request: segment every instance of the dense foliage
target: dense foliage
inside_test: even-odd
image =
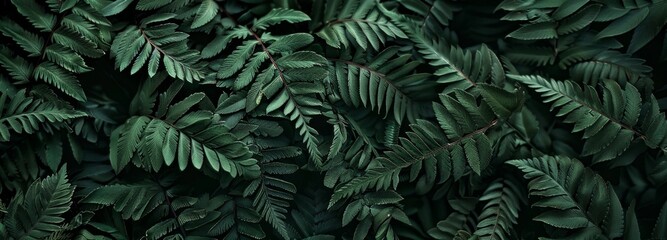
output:
[[[667,239],[667,83],[667,0],[516,0],[492,1],[416,0],[2,0],[0,28],[0,239],[557,239]]]

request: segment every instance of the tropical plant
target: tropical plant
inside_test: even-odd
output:
[[[410,0],[2,0],[0,24],[0,239],[170,239],[417,239],[667,239],[667,83],[667,34],[667,2],[658,0],[615,1],[611,0],[495,1]]]

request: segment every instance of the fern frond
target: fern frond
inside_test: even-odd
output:
[[[606,51],[598,54],[589,59],[585,59],[572,63],[560,63],[561,67],[570,67],[570,75],[573,80],[590,85],[596,85],[606,79],[611,79],[616,81],[622,86],[629,83],[646,93],[651,93],[653,84],[648,75],[653,69],[643,64],[644,60],[632,57],[628,55],[613,51]]]
[[[88,116],[83,112],[77,111],[57,104],[53,102],[26,96],[25,90],[21,90],[15,95],[10,98],[7,94],[0,95],[0,141],[8,141],[10,138],[10,129],[17,133],[24,133],[31,134],[40,128],[40,124],[52,124],[61,123],[67,120]]]
[[[233,177],[242,176],[253,178],[259,174],[259,168],[245,144],[239,141],[235,135],[219,120],[220,116],[210,111],[204,110],[192,111],[193,107],[201,102],[206,96],[202,93],[195,93],[178,102],[170,104],[182,86],[182,82],[173,83],[167,92],[160,94],[160,100],[156,111],[152,109],[157,97],[156,90],[164,78],[163,74],[155,78],[152,78],[142,87],[132,102],[148,104],[143,106],[137,106],[136,115],[131,117],[123,124],[115,129],[111,134],[110,156],[111,164],[115,171],[119,172],[131,161],[140,166],[157,171],[165,164],[170,167],[176,161],[180,170],[185,170],[190,163],[197,169],[201,169],[206,159],[207,165],[215,171],[223,170]]]
[[[59,224],[64,222],[63,214],[69,210],[72,203],[72,195],[74,191],[74,187],[68,182],[66,168],[64,167],[56,173],[41,180],[35,182],[29,186],[25,193],[18,193],[7,208],[7,215],[3,220],[3,224],[5,225],[10,236],[15,239],[43,239],[59,229]]]
[[[273,64],[277,56],[290,53],[311,43],[314,39],[309,34],[299,33],[275,37],[275,41],[273,41],[267,46],[265,40],[258,36],[252,34],[250,30],[246,28],[246,36],[256,36],[255,39],[246,40],[233,51],[231,55],[224,59],[216,76],[221,79],[226,79],[231,77],[238,73],[238,75],[234,81],[234,89],[241,89],[251,84],[259,74],[268,70],[262,68],[262,64],[269,61]],[[258,48],[261,52],[255,52]],[[279,65],[284,68],[289,66],[285,66]]]
[[[80,101],[86,101],[86,97],[83,89],[73,75],[72,75],[65,70],[58,66],[50,62],[44,62],[37,66],[34,70],[34,78],[42,80],[56,87],[68,95]]]
[[[469,225],[473,220],[474,209],[477,202],[475,199],[467,199],[462,199],[451,200],[447,203],[453,208],[453,212],[449,214],[448,217],[438,222],[436,227],[429,229],[427,234],[436,239],[456,239],[455,237],[461,229],[469,233],[472,229]]]
[[[209,216],[211,212],[197,206],[196,205],[202,201],[207,202],[207,196],[202,196],[200,199],[192,197],[176,197],[165,206],[164,207],[169,209],[169,213],[163,211],[163,216],[170,216],[156,223],[146,230],[146,234],[150,240],[167,239],[179,239],[185,237],[203,237],[200,234],[188,232],[189,228],[188,225],[201,223],[199,221]],[[213,215],[219,215],[216,211]]]
[[[264,131],[258,128],[252,132],[256,135],[253,139],[260,149],[258,153],[261,157],[259,165],[261,173],[259,177],[248,183],[243,189],[243,197],[253,197],[253,205],[257,211],[283,238],[287,239],[295,237],[288,231],[293,227],[286,222],[288,210],[298,188],[292,182],[285,180],[283,176],[294,174],[299,168],[297,165],[276,160],[289,159],[301,155],[301,149],[293,146],[289,146],[279,141],[271,141],[282,133],[282,128],[272,136],[267,136]],[[255,122],[258,123],[268,125],[268,121]],[[258,143],[266,140],[266,143],[259,145]]]
[[[354,234],[354,239],[366,239],[371,229],[374,231],[374,239],[388,239],[397,238],[396,233],[390,221],[394,219],[406,224],[410,224],[410,221],[405,213],[396,204],[403,199],[399,194],[393,191],[379,191],[365,194],[361,198],[354,201],[348,205],[343,213],[343,226],[347,225],[355,218],[360,221],[357,225]]]
[[[208,23],[212,21],[215,16],[217,15],[219,6],[218,5],[215,0],[204,0],[199,6],[193,21],[190,27],[194,29],[203,26]]]
[[[294,54],[289,58],[282,58],[273,62],[273,69],[268,70],[271,72],[264,72],[266,75],[263,81],[252,86],[255,89],[261,88],[260,92],[248,96],[248,102],[253,101],[261,101],[262,96],[275,99],[265,108],[268,113],[275,111],[295,122],[297,130],[302,137],[305,144],[308,150],[310,158],[316,166],[321,165],[322,160],[318,145],[319,142],[316,137],[318,133],[313,127],[308,124],[313,115],[319,114],[319,110],[314,107],[322,105],[321,100],[308,96],[318,93],[318,86],[320,86],[316,79],[322,79],[324,71],[316,72],[304,75],[297,69],[304,69],[298,66],[289,67],[278,65],[281,63],[292,61],[305,63],[308,69],[312,66],[323,66],[325,59],[315,53],[303,51],[301,55]],[[290,59],[298,56],[299,59]]]
[[[483,239],[512,239],[513,233],[513,226],[517,224],[520,209],[526,201],[524,198],[525,191],[520,188],[515,181],[508,179],[503,179],[492,182],[479,199],[481,201],[487,201],[481,213],[478,217],[478,222],[475,230],[473,234]]]
[[[230,201],[227,201],[219,210],[222,214],[220,218],[209,228],[208,232],[214,235],[224,235],[228,238],[233,239],[262,239],[266,237],[266,234],[259,224],[262,218],[257,212],[253,210],[252,201],[246,198],[235,198]]]
[[[26,29],[9,19],[0,19],[0,32],[11,39],[27,53],[27,58],[23,57],[21,53],[4,50],[0,51],[0,61],[3,67],[7,69],[11,77],[23,84],[31,80],[41,80],[54,86],[66,94],[82,102],[86,101],[86,96],[74,74],[86,72],[90,70],[81,55],[94,58],[103,56],[107,46],[105,35],[108,35],[109,22],[86,2],[49,2],[49,9],[45,9],[39,4],[33,0],[25,1],[12,1],[17,10],[31,22],[34,27],[48,34],[47,40],[30,31],[33,29]],[[10,64],[6,61],[11,58],[15,59],[16,63]],[[26,63],[26,61],[34,63],[36,67]]]
[[[103,186],[96,189],[82,199],[80,203],[92,204],[104,206],[113,206],[113,210],[120,213],[124,219],[131,219],[138,220],[149,214],[165,201],[166,196],[160,186],[154,182],[143,182],[123,185],[119,184]]]
[[[416,22],[412,20],[385,9],[383,11],[395,21],[400,28],[407,32],[411,40],[415,43],[418,50],[425,59],[429,60],[429,64],[439,69],[433,73],[438,77],[438,83],[447,83],[446,93],[453,89],[466,89],[486,81],[500,79],[504,74],[499,60],[495,54],[487,47],[483,45],[479,50],[474,52],[462,49],[459,46],[451,45],[445,41],[435,40],[424,33]]]
[[[583,147],[582,156],[588,156],[593,155],[593,163],[607,161],[620,155],[629,147],[632,140],[637,138],[642,139],[653,148],[664,148],[665,140],[667,134],[663,131],[644,131],[644,129],[658,129],[667,127],[664,116],[657,112],[641,114],[641,97],[638,91],[634,86],[627,84],[623,90],[618,83],[608,80],[603,83],[603,93],[601,102],[597,91],[593,87],[587,86],[583,88],[570,81],[562,81],[548,80],[538,76],[512,76],[511,77],[525,84],[542,94],[545,103],[553,103],[552,110],[560,109],[556,115],[565,118],[565,123],[575,123],[573,132],[583,131],[586,142]],[[642,119],[652,119],[640,122],[640,114]]]
[[[187,196],[176,196],[177,186],[168,183],[174,179],[168,179],[161,181],[145,181],[124,185],[118,184],[102,186],[96,189],[82,199],[82,203],[94,206],[113,206],[113,210],[121,214],[122,219],[143,220],[150,219],[151,223],[145,233],[148,239],[171,239],[175,237],[198,236],[211,236],[208,232],[197,231],[195,226],[210,225],[221,214],[216,210],[227,201],[228,197],[223,196],[209,199],[207,195],[198,198]],[[168,186],[164,186],[162,182],[166,182]]]
[[[163,14],[161,15],[153,15],[153,19],[147,18],[143,20],[140,26],[131,25],[125,28],[114,40],[111,46],[111,54],[115,59],[116,65],[121,71],[132,65],[131,74],[134,74],[148,64],[148,76],[153,77],[157,72],[161,62],[169,76],[190,82],[202,80],[205,74],[199,62],[199,51],[191,50],[187,45],[188,34],[176,31],[178,24],[164,22],[176,16],[173,14]]]
[[[327,155],[327,161],[336,158],[339,154],[347,140],[348,139],[347,124],[343,116],[333,111],[324,111],[323,114],[325,116],[329,119],[327,122],[333,125],[333,135],[331,145],[329,148],[329,151]]]
[[[393,24],[393,23],[376,8],[377,1],[369,1],[353,0],[347,1],[331,0],[327,2],[326,11],[323,20],[323,26],[317,31],[316,35],[325,40],[328,45],[337,48],[348,48],[352,45],[358,46],[362,49],[366,50],[369,46],[378,51],[383,44],[391,38],[407,38],[404,32]]]
[[[345,103],[356,108],[365,107],[387,115],[392,114],[395,120],[400,123],[407,117],[410,122],[415,122],[422,113],[420,103],[424,101],[434,86],[428,80],[431,74],[421,73],[412,73],[420,64],[414,61],[410,61],[410,55],[395,56],[398,52],[398,48],[387,48],[372,58],[364,59],[361,55],[350,59],[333,59],[329,69],[329,80],[338,94]]]
[[[286,215],[290,206],[289,201],[293,201],[293,196],[297,190],[295,185],[291,183],[281,179],[263,174],[261,177],[249,183],[249,187],[245,189],[244,196],[255,195],[253,203],[257,210],[270,225],[285,239],[291,238],[287,231]],[[288,163],[284,166],[268,163],[270,164],[262,164],[261,168],[264,173],[271,172],[276,169],[270,168],[289,168]],[[288,174],[296,171],[296,165],[292,165],[293,171],[286,172]]]
[[[133,159],[137,158],[137,164],[158,171],[164,162],[168,167],[177,161],[179,169],[183,170],[191,163],[195,168],[201,169],[205,161],[215,171],[223,170],[233,176],[255,176],[258,169],[256,160],[250,158],[247,148],[244,144],[236,140],[229,130],[220,123],[213,122],[214,115],[209,112],[202,111],[186,114],[178,119],[173,121],[142,116],[136,116],[130,119],[123,125],[117,128],[112,134],[111,155],[112,165],[118,173]]]
[[[305,189],[301,188],[295,197],[294,201],[295,201],[294,207],[290,212],[291,219],[294,221],[297,228],[303,237],[311,237],[322,236],[327,233],[335,234],[335,231],[341,227],[339,213],[327,211],[327,206],[329,195],[324,189],[314,184]]]
[[[8,74],[14,79],[21,82],[28,82],[33,72],[34,67],[25,59],[19,56],[14,55],[12,51],[7,48],[3,46],[4,47],[0,47],[0,64],[3,68],[7,70]]]
[[[311,18],[299,11],[278,8],[272,10],[265,16],[254,21],[252,27],[238,26],[232,33],[244,39],[249,38],[218,66],[218,78],[223,78],[219,85],[231,86],[224,81],[230,81],[229,77],[236,75],[233,83],[234,89],[240,89],[251,85],[246,101],[246,111],[250,111],[259,106],[264,98],[273,100],[266,107],[267,113],[288,118],[295,123],[296,130],[302,137],[314,166],[322,166],[322,155],[318,148],[317,131],[309,124],[311,117],[321,112],[315,107],[323,105],[321,101],[312,96],[318,92],[319,82],[326,73],[323,67],[326,63],[326,59],[312,51],[296,51],[314,40],[309,34],[294,34],[282,36],[275,36],[265,33],[260,36],[256,31],[265,29],[270,26],[281,22],[296,23],[306,21]]]
[[[12,2],[16,8],[16,10],[28,19],[33,25],[35,27],[45,32],[53,31],[57,21],[56,19],[56,15],[50,13],[44,10],[38,3],[33,0],[12,0]]]
[[[302,239],[306,240],[363,239],[444,239],[451,240],[550,239],[667,239],[667,195],[661,192],[667,185],[667,86],[662,79],[667,70],[659,67],[667,61],[667,0],[508,0],[496,1],[423,0],[5,0],[0,21],[0,240],[130,239],[201,240]]]
[[[528,184],[531,199],[534,198],[532,206],[544,209],[545,210],[533,219],[556,228],[572,230],[566,237],[575,238],[591,238],[602,237],[611,239],[621,237],[623,230],[623,209],[611,185],[600,176],[577,160],[566,157],[558,157],[546,156],[539,158],[509,161],[508,164],[516,167],[525,173],[524,178],[531,181]]]
[[[2,19],[0,22],[0,30],[5,36],[10,38],[14,40],[24,50],[29,53],[29,57],[39,56],[42,54],[41,51],[44,45],[44,39],[35,34],[28,31],[23,28],[15,22],[11,20],[6,19]]]
[[[355,178],[344,184],[337,186],[331,199],[330,206],[342,199],[371,188],[380,189],[396,188],[399,182],[399,173],[403,168],[411,167],[410,180],[415,180],[423,167],[426,173],[422,176],[429,185],[435,183],[437,176],[441,176],[439,182],[444,182],[453,174],[456,180],[466,173],[466,163],[476,174],[480,174],[483,169],[489,164],[493,147],[485,132],[498,123],[489,106],[484,103],[477,105],[475,98],[471,95],[458,89],[455,93],[456,98],[446,95],[440,95],[442,104],[434,103],[433,105],[440,128],[426,120],[419,120],[414,124],[410,125],[412,131],[407,134],[408,138],[400,138],[400,144],[392,145],[393,150],[385,152],[385,157],[378,158],[380,165],[376,167],[368,169],[364,175]]]

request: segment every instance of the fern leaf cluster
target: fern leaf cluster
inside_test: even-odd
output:
[[[560,0],[538,1],[372,0],[2,0],[0,24],[0,239],[171,239],[297,239],[320,240],[349,239],[481,239],[667,239],[667,87],[665,83],[667,56],[667,2],[656,0]]]

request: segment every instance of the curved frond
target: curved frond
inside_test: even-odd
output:
[[[331,0],[327,2],[327,7],[323,19],[321,19],[323,26],[319,27],[316,35],[325,40],[327,44],[335,48],[348,48],[352,46],[357,46],[365,50],[370,47],[377,50],[390,38],[407,38],[404,32],[393,24],[389,19],[380,12],[376,5],[377,1],[351,0],[349,1]]]
[[[488,47],[483,46],[478,50],[473,52],[451,44],[443,40],[436,40],[426,35],[415,21],[387,10],[384,10],[398,25],[402,29],[406,32],[424,58],[428,60],[429,64],[439,69],[433,73],[439,77],[437,82],[448,84],[446,92],[455,89],[466,89],[488,80],[499,81],[505,77],[500,62],[496,55]]]
[[[492,182],[479,199],[481,201],[487,201],[481,213],[478,217],[478,222],[475,230],[473,234],[480,237],[480,239],[513,239],[514,233],[514,227],[517,223],[519,215],[522,205],[526,204],[525,194],[525,190],[518,186],[516,182],[510,179],[503,179]]]
[[[60,105],[50,101],[46,101],[26,95],[25,91],[21,90],[15,95],[10,98],[7,94],[0,94],[0,141],[6,141],[10,140],[10,130],[19,133],[24,133],[31,134],[40,129],[40,125],[47,124],[54,124],[61,123],[67,120],[83,117],[88,115],[83,112],[71,109]]]
[[[596,89],[590,86],[580,87],[575,83],[568,81],[547,80],[539,76],[510,76],[542,94],[545,103],[552,103],[552,110],[560,109],[555,116],[565,117],[565,123],[575,123],[573,132],[583,131],[586,142],[583,147],[582,156],[588,156],[593,155],[593,162],[597,163],[610,160],[622,154],[630,145],[633,139],[643,139],[649,146],[663,148],[667,134],[663,131],[643,131],[649,128],[662,128],[667,127],[664,116],[656,112],[646,112],[642,116],[641,97],[637,89],[630,84],[626,84],[625,88],[621,88],[618,83],[608,80],[603,83],[603,94],[601,100]],[[641,122],[639,118],[652,120]]]
[[[11,203],[7,208],[7,216],[3,219],[3,223],[6,227],[9,235],[15,239],[42,239],[60,230],[60,226],[65,220],[62,215],[69,210],[72,203],[72,195],[74,191],[74,187],[68,182],[66,170],[64,167],[55,174],[37,181],[30,185],[26,191],[15,196]]]
[[[606,79],[611,79],[618,82],[622,86],[628,83],[633,85],[644,93],[651,93],[653,86],[653,82],[649,79],[649,74],[652,70],[651,67],[644,65],[644,60],[632,57],[628,55],[613,51],[606,51],[598,54],[589,59],[583,59],[575,63],[561,63],[563,67],[569,67],[572,79],[576,81],[591,85],[596,85]]]
[[[399,182],[399,174],[402,169],[411,167],[411,180],[415,180],[423,167],[425,174],[420,177],[430,184],[434,183],[439,175],[439,182],[445,182],[452,174],[456,180],[467,172],[468,165],[475,174],[479,174],[489,165],[493,147],[485,133],[499,122],[487,104],[477,105],[476,100],[473,96],[459,90],[455,92],[456,98],[446,95],[441,95],[442,104],[434,103],[434,108],[440,127],[425,120],[418,120],[416,124],[411,125],[412,131],[407,133],[408,138],[400,138],[399,144],[392,146],[393,150],[384,152],[385,156],[378,158],[379,166],[369,169],[362,176],[356,177],[346,183],[337,186],[330,202],[330,206],[342,199],[372,188],[379,190],[397,186]]]
[[[522,171],[526,179],[531,181],[527,184],[532,201],[532,206],[544,209],[534,220],[556,228],[572,230],[566,237],[575,238],[595,238],[600,236],[610,239],[621,237],[623,232],[623,209],[611,185],[590,169],[585,167],[578,160],[565,157],[559,157],[545,156],[545,157],[521,160],[514,160],[507,162]]]
[[[332,83],[343,101],[348,105],[357,108],[366,107],[386,116],[393,115],[394,120],[400,123],[406,118],[411,122],[415,122],[420,117],[423,106],[423,99],[427,99],[434,86],[428,81],[431,74],[419,73],[411,73],[419,66],[418,62],[410,61],[410,55],[403,55],[394,57],[398,52],[398,48],[388,48],[367,60],[359,56],[349,59],[331,59],[328,81]]]
[[[17,9],[40,33],[33,33],[34,29],[25,28],[9,18],[0,20],[0,31],[5,36],[11,39],[26,52],[16,52],[3,48],[0,52],[0,65],[7,70],[12,78],[22,84],[39,80],[49,84],[77,100],[83,102],[87,100],[86,96],[75,74],[86,72],[92,70],[87,66],[83,56],[91,58],[98,58],[104,55],[107,47],[107,39],[109,22],[86,2],[49,3],[49,8],[45,8],[33,0],[11,2]],[[9,63],[10,59],[14,59],[14,63]]]
[[[204,97],[204,93],[195,93],[176,103],[169,105],[182,85],[174,83],[168,92],[161,94],[158,110],[147,109],[146,113],[131,117],[122,125],[116,128],[111,134],[110,156],[111,164],[118,173],[131,161],[140,166],[157,171],[164,165],[170,166],[176,162],[180,170],[185,170],[187,166],[191,164],[197,169],[201,169],[205,162],[214,171],[225,171],[233,177],[240,176],[246,176],[252,178],[258,175],[259,169],[255,160],[245,144],[239,141],[235,135],[219,120],[219,116],[207,110],[191,111]],[[153,100],[158,97],[152,93],[151,84],[145,84],[146,92],[139,92],[135,98],[136,102]]]
[[[157,72],[161,63],[169,76],[190,82],[202,80],[205,74],[202,69],[199,63],[199,51],[191,50],[187,44],[188,34],[176,31],[178,24],[163,22],[176,16],[168,14],[154,15],[154,19],[148,20],[144,19],[141,26],[130,25],[115,38],[111,46],[112,54],[116,61],[116,65],[121,71],[131,66],[131,74],[134,74],[147,65],[148,75],[152,78]]]
[[[122,185],[120,184],[103,186],[94,190],[81,200],[82,203],[99,205],[104,206],[113,206],[113,210],[120,213],[124,219],[131,219],[138,220],[143,217],[154,211],[157,207],[165,202],[166,198],[162,188],[157,184],[153,182],[143,182],[139,183]]]

